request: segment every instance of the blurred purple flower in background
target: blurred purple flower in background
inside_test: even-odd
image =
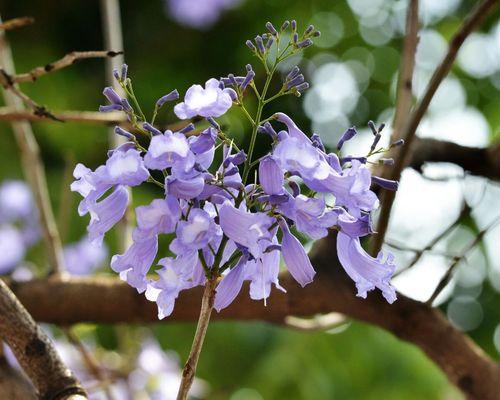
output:
[[[166,10],[171,17],[181,24],[197,29],[207,29],[217,22],[223,12],[232,8],[233,8],[242,2],[242,0],[166,0],[165,6]]]
[[[64,256],[67,270],[70,274],[77,275],[87,275],[93,272],[104,263],[108,255],[108,251],[106,246],[96,246],[90,243],[88,239],[85,237],[78,242],[70,244],[64,247]]]

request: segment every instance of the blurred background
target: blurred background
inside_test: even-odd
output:
[[[182,93],[192,84],[233,73],[243,75],[246,62],[259,66],[243,43],[263,31],[266,20],[278,26],[286,19],[297,19],[302,29],[312,22],[323,34],[302,58],[291,59],[283,73],[299,63],[312,87],[299,99],[286,96],[269,108],[268,113],[279,110],[289,114],[307,133],[318,132],[331,149],[347,127],[355,125],[361,133],[343,148],[344,154],[365,154],[372,140],[366,122],[386,123],[390,132],[407,2],[386,0],[308,1],[282,0],[196,0],[142,1],[121,0],[125,58],[143,109],[152,109],[157,98],[176,88]],[[422,352],[379,329],[361,323],[347,321],[326,332],[302,332],[259,323],[215,323],[210,327],[198,371],[199,378],[194,395],[200,398],[242,400],[279,399],[461,399],[460,395]],[[404,171],[387,237],[400,268],[404,269],[416,254],[408,249],[421,249],[460,217],[456,226],[409,270],[395,277],[394,284],[402,293],[419,300],[427,300],[451,262],[450,256],[461,255],[478,233],[500,216],[500,186],[495,182],[465,175],[462,169],[452,164],[425,165],[421,174],[413,170]],[[500,24],[497,13],[477,32],[472,34],[461,49],[455,67],[439,89],[417,135],[483,148],[500,138]],[[179,362],[187,357],[195,324],[166,324],[145,327],[80,325],[75,330],[104,365],[130,375],[127,379],[117,378],[117,399],[168,399],[177,378]],[[99,50],[104,48],[99,1],[67,1],[1,0],[0,11],[3,20],[26,15],[35,17],[36,24],[8,33],[18,73],[55,60],[74,50]],[[455,326],[469,334],[492,358],[500,359],[500,225],[494,226],[462,260],[452,281],[436,301]],[[92,168],[104,163],[108,146],[108,128],[89,124],[41,122],[33,124],[41,148],[53,201],[65,245],[76,244],[84,236],[87,219],[77,216],[78,197],[68,191],[68,175],[78,161]],[[101,93],[105,83],[104,60],[86,60],[21,87],[34,99],[51,110],[95,110],[105,102]],[[422,94],[429,77],[446,52],[447,42],[476,2],[468,0],[421,0],[421,28],[413,87],[416,98]],[[0,122],[0,185],[8,180],[24,179],[9,123]],[[40,242],[29,249],[21,266],[3,272],[23,277],[44,274],[43,248]],[[88,268],[73,273],[88,273],[92,268],[109,275],[109,256],[116,253],[116,239],[111,235],[107,242],[108,252],[96,254]],[[248,127],[236,109],[222,119],[239,142],[248,143]],[[144,186],[133,192],[136,205],[148,203],[156,193]],[[52,330],[67,358],[79,363],[60,330]],[[160,122],[174,121],[172,111],[161,113]],[[263,154],[268,144],[266,140],[258,149]],[[65,253],[70,261],[72,247]]]

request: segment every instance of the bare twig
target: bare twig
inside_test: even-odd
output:
[[[40,77],[52,72],[71,66],[80,60],[94,58],[111,58],[116,57],[122,54],[122,52],[109,50],[110,51],[74,51],[66,55],[60,59],[42,66],[37,67],[28,72],[11,76],[12,81],[16,83],[29,82],[34,82]]]
[[[26,16],[24,17],[14,18],[6,21],[2,23],[0,23],[0,30],[6,31],[9,30],[20,28],[25,26],[33,24],[35,20],[34,19],[33,17]]]
[[[451,69],[460,48],[465,40],[473,30],[479,26],[499,2],[499,0],[485,0],[477,6],[465,20],[457,32],[450,41],[447,54],[435,71],[429,82],[422,98],[410,116],[400,136],[405,140],[405,145],[400,147],[394,155],[395,164],[390,170],[386,171],[386,177],[395,180],[399,180],[403,169],[408,164],[410,152],[415,137],[416,131],[433,97],[441,83]],[[379,232],[373,237],[372,248],[372,252],[377,253],[381,248],[388,225],[392,207],[396,193],[389,191],[383,191],[381,201],[381,211],[376,231]]]
[[[40,155],[40,151],[32,130],[31,125],[27,122],[24,121],[20,122],[13,122],[12,125],[20,151],[22,164],[24,172],[31,186],[39,213],[49,265],[57,272],[64,272],[64,262],[62,248],[50,201],[43,164]],[[15,70],[12,55],[4,33],[0,31],[0,64],[2,68],[12,74]],[[23,105],[19,98],[13,94],[11,90],[4,90],[4,98],[7,105],[17,110],[23,110]]]
[[[37,324],[5,283],[0,279],[0,335],[12,350],[17,360],[36,388],[40,399],[55,400],[69,400],[86,399],[86,393],[79,382],[72,373],[63,363],[50,340]]]
[[[199,358],[210,319],[215,297],[215,291],[217,283],[217,279],[214,278],[207,280],[203,294],[201,308],[197,326],[190,353],[182,372],[181,382],[177,396],[177,400],[186,400],[194,379]]]
[[[127,120],[125,114],[119,111],[106,113],[90,111],[61,111],[52,113],[59,121],[96,124],[112,125],[119,124],[126,124]],[[44,122],[48,121],[47,119],[30,111],[24,110],[18,110],[11,107],[0,107],[0,121],[23,121]]]
[[[109,386],[112,382],[112,380],[108,378],[106,370],[101,367],[99,363],[94,357],[92,353],[87,349],[78,336],[70,327],[64,327],[63,330],[71,344],[78,350],[81,355],[84,362],[88,370],[101,384],[100,386],[103,390],[105,395],[108,400],[113,400],[114,396],[109,389]]]
[[[461,222],[465,218],[470,215],[472,209],[465,203],[457,219],[439,234],[426,245],[423,249],[416,251],[415,255],[408,265],[397,272],[393,275],[395,277],[410,269],[421,259],[422,255],[430,250],[440,241],[454,230]]]
[[[452,263],[448,268],[446,272],[439,282],[434,291],[430,297],[426,302],[426,304],[431,305],[447,285],[451,279],[453,275],[454,271],[461,261],[466,257],[468,253],[476,247],[482,240],[488,231],[500,222],[500,216],[485,228],[479,232],[472,242],[467,247],[460,256],[455,257]]]

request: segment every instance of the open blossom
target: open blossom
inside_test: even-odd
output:
[[[234,94],[234,90],[229,88],[221,89],[219,81],[212,78],[207,81],[204,88],[200,85],[192,85],[187,91],[183,102],[179,103],[174,107],[174,111],[178,118],[183,119],[191,118],[198,115],[204,117],[218,117],[226,113],[232,104]]]

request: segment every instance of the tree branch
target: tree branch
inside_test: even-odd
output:
[[[284,324],[288,315],[308,317],[323,313],[338,312],[350,317],[376,325],[391,332],[400,338],[419,346],[447,375],[451,381],[462,389],[471,399],[496,400],[500,383],[500,368],[469,338],[454,328],[438,310],[399,294],[396,302],[390,306],[379,294],[370,294],[366,300],[355,297],[355,285],[347,278],[337,260],[333,238],[328,238],[320,242],[312,260],[318,272],[317,280],[301,289],[289,275],[282,276],[280,283],[287,289],[287,294],[274,289],[265,307],[262,302],[252,301],[248,295],[248,284],[244,287],[237,299],[225,310],[213,315],[214,320],[223,319],[262,321]],[[82,322],[109,323],[158,323],[156,304],[149,302],[126,284],[115,278],[103,277],[39,280],[23,283],[12,284],[13,290],[37,320],[64,325]],[[203,288],[199,287],[181,293],[172,316],[163,321],[167,323],[174,321],[197,321]]]
[[[6,21],[2,23],[0,23],[0,30],[6,31],[9,30],[20,28],[34,23],[34,19],[35,18],[26,16],[24,17],[14,18]]]
[[[456,164],[471,174],[488,178],[494,180],[500,180],[500,142],[495,143],[486,148],[478,148],[462,146],[451,142],[441,141],[433,139],[426,139],[416,138],[408,166],[421,172],[423,165],[428,162],[444,162]]]
[[[399,180],[403,170],[408,163],[412,151],[412,145],[415,138],[416,131],[434,95],[442,82],[449,72],[454,62],[460,48],[471,32],[479,26],[499,2],[499,0],[485,0],[477,6],[465,20],[462,25],[450,41],[447,54],[435,71],[429,82],[422,98],[414,110],[409,117],[400,136],[405,140],[405,145],[394,150],[391,155],[395,160],[395,165],[385,171],[384,177],[394,180]],[[396,193],[391,191],[383,191],[381,198],[381,210],[376,230],[378,233],[373,236],[372,247],[372,252],[377,254],[382,246],[385,234],[387,230],[392,207]]]
[[[86,399],[86,393],[79,382],[68,368],[63,364],[49,338],[40,328],[5,283],[0,279],[0,337],[6,342],[13,352],[17,360],[35,387],[40,399],[55,400],[71,400]]]

